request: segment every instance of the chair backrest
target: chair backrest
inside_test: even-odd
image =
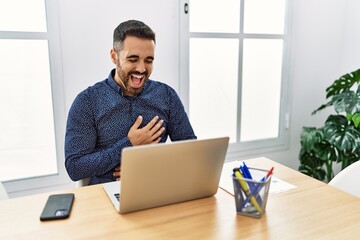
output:
[[[0,182],[0,200],[4,200],[9,198],[6,190],[4,187],[2,182]]]
[[[329,185],[336,187],[346,192],[355,196],[360,197],[360,188],[359,184],[360,180],[360,161],[358,161],[350,165],[338,173],[329,183]]]
[[[90,179],[91,178],[84,178],[86,179],[82,179],[76,182],[76,186],[77,188],[89,185]]]

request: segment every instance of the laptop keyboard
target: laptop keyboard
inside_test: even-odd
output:
[[[114,194],[115,198],[116,196],[117,201],[119,201],[120,194],[118,193]]]

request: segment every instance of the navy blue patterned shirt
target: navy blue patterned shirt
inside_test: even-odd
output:
[[[168,135],[172,141],[191,139],[195,139],[196,137],[180,99],[174,89],[163,83],[155,81],[149,79],[145,84],[142,93],[135,97],[124,96],[122,88],[118,86],[113,77],[116,70],[112,70],[108,78],[88,88],[80,93],[75,99],[71,107],[68,115],[65,142],[65,163],[66,169],[70,177],[74,181],[91,177],[90,184],[95,184],[117,180],[113,175],[115,167],[119,165],[121,157],[121,151],[123,147],[132,146],[127,136],[130,129],[139,115],[143,116],[143,120],[140,128],[144,127],[153,117],[157,116],[164,121],[163,126],[165,129],[161,137],[161,142],[166,142]]]

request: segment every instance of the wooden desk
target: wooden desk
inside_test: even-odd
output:
[[[268,169],[272,166],[276,167],[273,175],[298,187],[284,192],[271,194],[268,200],[266,213],[262,218],[258,219],[237,215],[233,196],[220,189],[217,194],[213,197],[157,208],[121,215],[117,213],[100,185],[80,188],[67,191],[75,193],[75,200],[70,219],[45,222],[39,222],[39,216],[50,193],[8,200],[0,202],[0,239],[158,239],[284,239],[360,239],[360,199],[352,196],[291,169],[265,158],[247,160],[248,166]]]

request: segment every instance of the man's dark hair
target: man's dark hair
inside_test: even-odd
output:
[[[126,37],[130,36],[140,38],[140,39],[153,40],[155,44],[155,34],[149,26],[142,22],[137,20],[129,20],[121,23],[115,28],[113,36],[113,45],[114,49],[119,50],[121,50],[124,41]]]

